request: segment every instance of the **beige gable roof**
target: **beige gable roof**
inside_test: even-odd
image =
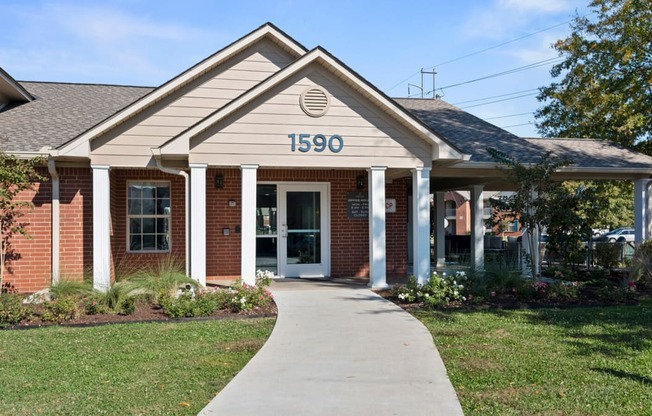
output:
[[[262,39],[269,39],[297,57],[305,53],[307,49],[269,22],[264,25],[211,56],[164,84],[112,117],[85,132],[69,142],[59,147],[59,154],[63,156],[71,156],[88,157],[90,153],[89,141],[103,134],[150,107],[164,98],[174,91],[180,88],[213,69],[239,52]]]
[[[359,92],[374,104],[379,109],[393,118],[433,147],[432,154],[433,159],[463,160],[464,156],[462,152],[428,128],[425,124],[408,112],[402,107],[374,87],[361,77],[322,48],[317,47],[293,63],[272,76],[219,110],[204,119],[161,146],[161,154],[173,155],[188,154],[190,141],[223,119],[230,116],[265,93],[313,63],[318,63],[339,78],[355,91]]]

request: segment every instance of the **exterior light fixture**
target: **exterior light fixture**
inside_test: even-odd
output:
[[[219,174],[215,175],[215,187],[216,189],[220,189],[224,188],[224,178],[223,174]]]
[[[360,190],[364,189],[365,185],[365,179],[364,175],[358,175],[356,179],[356,187],[359,191]]]

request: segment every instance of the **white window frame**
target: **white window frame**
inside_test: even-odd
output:
[[[139,254],[162,253],[170,253],[172,249],[172,213],[167,214],[143,215],[133,215],[129,213],[129,192],[130,186],[137,184],[140,185],[150,185],[159,186],[163,185],[167,186],[169,190],[170,208],[172,204],[172,187],[170,181],[160,180],[128,180],[126,188],[126,202],[125,206],[126,222],[126,243],[127,253]],[[168,246],[167,250],[142,250],[131,250],[131,238],[130,223],[132,218],[167,218],[169,226],[168,229]]]

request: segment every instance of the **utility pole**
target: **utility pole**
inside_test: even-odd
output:
[[[412,96],[411,95],[410,87],[414,87],[419,89],[421,98],[423,99],[425,94],[424,83],[424,75],[432,75],[432,90],[429,92],[432,92],[432,100],[442,98],[436,94],[436,77],[435,79],[437,73],[433,67],[432,71],[427,71],[423,68],[421,68],[420,73],[420,85],[412,84],[408,84],[408,97]]]

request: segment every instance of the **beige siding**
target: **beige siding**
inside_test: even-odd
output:
[[[197,81],[190,87],[174,92],[174,96],[157,104],[157,108],[146,111],[112,132],[112,136],[93,141],[92,156],[93,163],[105,163],[120,166],[128,166],[136,160],[140,163],[147,163],[151,157],[151,147],[159,146],[221,107],[233,99],[287,65],[293,60],[291,56],[269,40],[263,40],[238,54],[216,68],[214,72]]]
[[[194,163],[208,163],[212,165],[237,165],[245,163],[254,163],[262,166],[333,167],[355,167],[384,166],[400,168],[409,168],[429,164],[432,159],[432,145],[416,137],[388,115],[380,110],[337,78],[314,63],[313,66],[266,95],[258,102],[240,109],[238,113],[218,124],[192,141],[190,161]],[[291,152],[291,133],[299,134],[322,134],[328,137],[336,134],[342,137],[344,146],[340,153],[332,153],[327,149],[322,152]],[[316,118],[306,115],[299,106],[299,95],[307,88],[316,85],[324,87],[332,97],[328,114]]]

